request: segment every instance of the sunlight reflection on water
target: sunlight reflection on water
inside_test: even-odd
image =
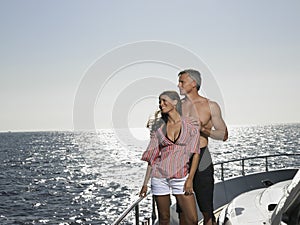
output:
[[[137,199],[147,165],[140,158],[148,143],[148,134],[143,128],[139,134],[139,129],[133,129],[134,134],[123,133],[112,130],[99,130],[95,132],[47,132],[25,133],[1,133],[0,150],[0,176],[1,180],[0,193],[3,204],[0,208],[0,223],[5,225],[12,224],[105,224],[111,224],[133,201]],[[209,145],[213,160],[215,162],[250,156],[285,153],[299,153],[300,124],[290,124],[286,125],[229,127],[229,138],[228,142],[211,141]],[[275,162],[270,160],[271,168],[283,167],[287,165],[299,166],[299,158],[289,162],[284,156],[281,161]],[[262,160],[258,160],[250,163],[245,163],[246,171],[253,172],[264,169]],[[140,209],[143,215],[149,217],[151,216],[151,197],[147,197],[146,201],[141,202]],[[232,163],[226,170],[226,176],[240,175],[240,164]],[[124,224],[132,224],[134,216],[132,212]],[[216,179],[220,179],[219,168],[215,166],[215,173]],[[122,137],[116,136],[122,133]]]

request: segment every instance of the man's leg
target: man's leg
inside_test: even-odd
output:
[[[212,164],[203,171],[197,171],[194,178],[193,188],[196,195],[197,203],[201,212],[202,212],[204,224],[207,225],[212,225],[216,224],[215,221],[215,217],[213,213],[213,197],[214,185],[213,170],[213,166]]]
[[[211,214],[206,212],[202,212],[203,218],[203,222],[204,220],[203,224],[206,225],[216,225],[216,221],[214,215],[212,217]]]

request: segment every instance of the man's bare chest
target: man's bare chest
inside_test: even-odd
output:
[[[196,119],[196,120],[201,122],[202,126],[203,125],[209,124],[209,123],[211,119],[211,112],[209,108],[208,104],[183,104],[182,107],[183,114],[184,116]]]

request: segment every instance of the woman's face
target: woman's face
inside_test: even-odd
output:
[[[162,113],[168,113],[173,110],[177,110],[176,109],[177,100],[173,100],[169,97],[166,95],[161,95],[159,98],[159,108],[160,108]]]

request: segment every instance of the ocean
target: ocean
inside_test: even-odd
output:
[[[0,224],[4,225],[19,224],[57,224],[61,225],[82,224],[111,224],[133,202],[137,199],[146,168],[146,163],[140,160],[142,154],[148,143],[148,133],[143,129],[135,129],[122,131],[110,129],[92,132],[0,132]],[[236,158],[261,155],[288,153],[300,153],[299,147],[300,141],[300,124],[277,124],[275,125],[251,126],[235,126],[229,127],[229,139],[225,142],[211,140],[209,146],[214,163]],[[279,161],[270,161],[271,168],[295,166],[300,168],[300,162],[299,157],[289,161],[284,157]],[[141,213],[144,217],[151,217],[151,195],[139,205]],[[245,163],[245,167],[248,172],[264,170],[263,162],[259,160],[251,164]],[[240,166],[234,164],[225,170],[225,176],[229,177],[240,174]],[[133,224],[133,212],[123,224]],[[220,180],[219,168],[215,166],[215,179]]]

